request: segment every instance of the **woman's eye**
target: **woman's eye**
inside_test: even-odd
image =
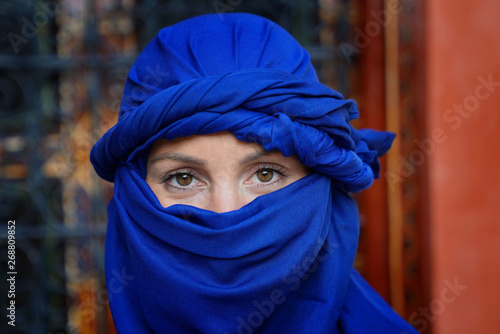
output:
[[[284,169],[280,167],[268,166],[264,165],[257,170],[253,175],[250,180],[252,182],[256,184],[267,184],[265,185],[271,184],[277,182],[282,178],[288,176]]]
[[[274,175],[274,171],[269,169],[263,169],[256,172],[256,177],[257,175],[258,180],[264,183],[270,182],[273,179]]]
[[[193,176],[189,174],[185,173],[175,175],[175,179],[178,184],[179,185],[184,187],[188,186],[192,183],[193,179]]]
[[[182,171],[177,171],[166,175],[163,179],[163,183],[176,188],[189,188],[196,187],[202,184],[192,172]]]

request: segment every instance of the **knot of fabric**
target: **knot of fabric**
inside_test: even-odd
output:
[[[297,155],[302,163],[343,183],[348,191],[357,192],[370,186],[378,171],[378,157],[389,148],[393,138],[393,134],[371,130],[357,132],[348,122],[358,117],[357,104],[352,100],[346,100],[337,92],[315,81],[298,79],[294,75],[275,69],[252,69],[216,76],[204,77],[187,81],[160,91],[138,106],[128,111],[117,124],[98,141],[91,152],[91,160],[98,174],[107,181],[113,181],[117,165],[121,162],[130,161],[159,138],[171,139],[230,130],[240,140],[259,143],[265,150],[280,150],[284,156]]]

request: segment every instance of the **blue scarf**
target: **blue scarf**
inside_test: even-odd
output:
[[[109,221],[106,239],[106,278],[111,309],[116,328],[123,333],[416,333],[366,283],[352,268],[357,245],[359,223],[356,204],[348,194],[368,188],[379,171],[378,159],[390,146],[394,137],[391,133],[354,129],[349,122],[358,117],[357,104],[318,82],[307,52],[284,30],[268,20],[252,15],[235,13],[195,17],[162,30],[140,55],[131,70],[125,86],[119,122],[98,141],[91,152],[91,160],[97,173],[103,178],[115,183],[114,196],[108,208]],[[315,172],[275,192],[259,197],[239,210],[221,214],[185,205],[174,205],[164,209],[145,181],[147,156],[154,140],[229,131],[241,140],[258,143],[267,150],[279,150],[286,156],[295,155]]]

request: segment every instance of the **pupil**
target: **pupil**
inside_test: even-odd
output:
[[[184,186],[188,186],[192,181],[192,176],[188,174],[178,174],[176,177],[176,179],[179,185]]]

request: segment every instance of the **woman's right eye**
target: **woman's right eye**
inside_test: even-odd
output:
[[[176,188],[192,188],[197,186],[202,185],[202,182],[197,179],[193,172],[187,171],[175,171],[177,172],[170,173],[163,177],[163,183]]]
[[[178,185],[181,186],[185,187],[190,185],[192,182],[194,178],[192,175],[185,173],[181,173],[183,174],[176,174],[175,176],[175,180]]]

